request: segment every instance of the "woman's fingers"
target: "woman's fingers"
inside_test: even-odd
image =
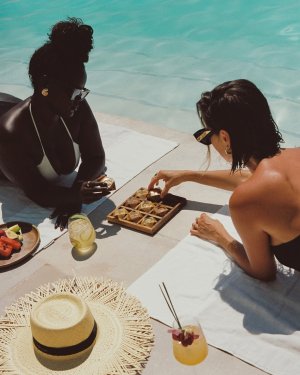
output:
[[[65,214],[62,214],[60,220],[60,224],[59,226],[61,231],[65,229],[67,226],[69,216],[66,212]]]
[[[197,218],[196,218],[194,224],[193,222],[191,228],[190,232],[191,234],[197,236],[202,239],[215,242],[218,243],[220,236],[222,236],[224,232],[224,228],[222,224],[216,219],[211,218],[210,216],[205,213],[203,213]]]
[[[194,230],[198,230],[198,228],[199,228],[197,223],[193,223],[192,226],[193,231]]]
[[[152,190],[159,182],[159,181],[161,178],[160,176],[161,172],[156,172],[152,177],[150,182],[148,186],[148,190]]]
[[[190,232],[190,234],[201,238],[199,235],[198,231],[194,229],[191,229]]]
[[[108,188],[106,183],[103,183],[95,181],[87,181],[83,183],[82,190],[83,196],[96,200],[103,196],[108,195],[110,192]]]
[[[160,171],[156,173],[155,173],[152,178],[149,185],[148,186],[148,190],[152,190],[153,189],[158,185],[160,180],[163,180],[165,183],[163,188],[162,189],[161,194],[160,194],[162,198],[167,194],[171,186],[170,185],[170,181],[169,183],[170,178],[167,173],[167,171]]]
[[[209,234],[210,230],[208,222],[209,221],[213,219],[210,219],[208,215],[204,213],[203,213],[198,217],[196,217],[194,222],[192,224],[190,231],[191,234],[199,237],[205,239],[209,239],[210,235]]]
[[[96,188],[100,188],[104,189],[106,188],[107,190],[107,185],[104,183],[99,182],[95,181],[87,181],[83,183],[83,185],[84,189],[89,190],[94,190]]]
[[[67,226],[68,219],[70,215],[70,214],[64,211],[64,209],[56,208],[50,217],[51,218],[56,218],[54,226],[55,229],[60,228],[61,231],[65,229]]]

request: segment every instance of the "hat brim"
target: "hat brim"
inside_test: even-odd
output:
[[[142,370],[150,354],[154,339],[153,332],[149,316],[136,297],[128,295],[120,285],[109,280],[105,281],[95,278],[76,278],[61,280],[54,284],[41,286],[38,290],[26,295],[6,310],[7,314],[0,319],[0,334],[3,339],[0,348],[2,352],[6,356],[0,365],[0,370],[9,369],[11,373],[49,375],[62,373],[66,375],[107,374],[119,374],[121,368],[123,373],[133,374]],[[56,292],[62,292],[73,293],[83,298],[90,308],[98,327],[98,332],[93,346],[78,355],[67,356],[64,360],[50,357],[40,356],[34,349],[31,330],[29,323],[29,317],[33,306],[39,300]],[[16,316],[20,318],[16,323]]]

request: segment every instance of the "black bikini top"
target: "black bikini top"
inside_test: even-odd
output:
[[[271,248],[275,256],[278,260],[278,261],[284,265],[294,269],[298,271],[300,271],[300,236],[298,236],[290,241],[276,246],[271,246]]]

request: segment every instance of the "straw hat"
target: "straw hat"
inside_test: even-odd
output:
[[[148,314],[136,298],[127,294],[122,286],[109,280],[104,280],[96,278],[76,278],[59,280],[55,283],[43,285],[36,290],[19,299],[16,303],[6,309],[6,315],[0,318],[0,373],[8,373],[12,375],[47,375],[56,374],[89,375],[93,374],[102,375],[118,375],[125,374],[134,375],[141,372],[146,363],[153,345],[153,332]]]
[[[69,293],[57,293],[44,298],[34,306],[30,317],[30,321],[34,347],[34,349],[39,356],[49,359],[62,360],[80,357],[83,354],[90,350],[95,341],[97,333],[97,325],[89,308],[85,302],[78,297]]]

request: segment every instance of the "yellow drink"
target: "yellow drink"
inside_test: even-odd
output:
[[[208,353],[208,347],[204,336],[200,326],[194,325],[187,325],[182,328],[187,332],[191,333],[194,335],[198,335],[193,340],[190,345],[183,345],[181,341],[173,338],[173,352],[174,356],[180,363],[188,365],[195,365],[201,363],[206,357]]]
[[[73,246],[79,251],[86,251],[90,250],[93,246],[96,236],[94,228],[87,216],[83,214],[76,214],[69,217],[68,228],[70,241]]]

